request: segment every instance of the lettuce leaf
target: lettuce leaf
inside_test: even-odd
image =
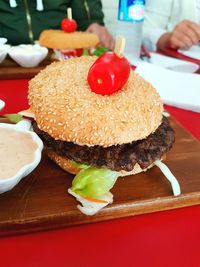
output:
[[[98,57],[105,53],[105,52],[109,51],[107,48],[99,46],[99,47],[96,48],[92,53],[92,55],[94,55]],[[89,49],[84,48],[82,54],[82,56],[85,56],[90,54],[88,50]]]
[[[81,196],[86,197],[97,198],[107,193],[114,185],[119,175],[119,173],[110,170],[105,168],[87,167],[89,168],[84,169],[80,169],[82,170],[77,174],[72,182],[72,186],[71,190],[75,193]]]
[[[23,119],[23,116],[19,114],[5,114],[4,117],[8,119],[13,123],[17,123]]]
[[[88,49],[84,48],[83,51],[82,56],[89,55]]]
[[[93,55],[97,56],[98,57],[102,55],[103,54],[108,51],[108,49],[104,47],[97,47],[93,53]]]
[[[70,164],[74,167],[78,168],[79,169],[86,169],[90,167],[89,165],[81,164],[83,163],[78,163],[74,161],[71,161]]]

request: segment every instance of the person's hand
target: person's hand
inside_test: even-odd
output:
[[[165,47],[169,47],[175,49],[183,48],[184,49],[190,48],[192,46],[197,44],[200,40],[200,26],[197,24],[193,22],[187,20],[183,20],[183,21],[176,25],[174,29],[170,34],[170,32],[163,34],[160,38],[157,43],[157,47],[161,49]]]
[[[92,33],[96,34],[99,38],[101,45],[113,51],[115,42],[113,38],[106,28],[107,27],[102,26],[97,23],[93,23],[88,27],[86,31]]]

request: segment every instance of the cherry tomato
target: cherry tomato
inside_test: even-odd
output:
[[[116,54],[113,52],[106,52],[97,59],[91,67],[88,73],[88,75],[87,79],[89,84],[92,91],[98,94],[105,95],[110,95],[115,92],[119,90],[124,86],[127,81],[129,77],[130,71],[130,65],[128,61],[125,57],[120,57]]]
[[[83,51],[82,47],[81,49],[72,49],[62,53],[67,57],[71,58],[72,57],[78,57],[82,56],[83,52]]]
[[[62,20],[61,25],[61,29],[66,32],[72,32],[76,31],[77,27],[77,24],[75,20],[66,18]]]
[[[79,48],[81,49],[76,49],[76,53],[77,57],[79,57],[83,55],[83,48]]]

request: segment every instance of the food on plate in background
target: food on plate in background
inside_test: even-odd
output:
[[[159,166],[159,161],[165,158],[166,152],[170,150],[174,142],[174,131],[170,126],[167,118],[163,117],[163,105],[159,95],[151,85],[137,74],[131,71],[122,87],[112,93],[105,94],[100,92],[96,93],[92,90],[92,86],[88,84],[88,76],[92,66],[99,63],[96,57],[86,57],[75,58],[60,62],[55,62],[39,73],[29,84],[29,101],[31,110],[34,114],[35,119],[33,123],[34,130],[44,142],[46,152],[50,158],[65,170],[76,175],[69,191],[82,204],[77,207],[85,214],[92,215],[111,202],[113,197],[110,191],[119,176],[125,176],[145,171],[155,165]],[[179,186],[176,180],[177,191],[173,189],[176,195],[180,194]],[[109,68],[105,64],[104,71],[105,75],[110,72]],[[98,83],[98,71],[94,71],[95,78]],[[99,79],[99,85],[102,86],[104,80]],[[118,66],[120,69],[120,57]],[[168,179],[171,174],[167,173]]]
[[[98,36],[92,33],[86,32],[76,31],[77,26],[76,21],[72,19],[72,14],[71,7],[67,9],[68,18],[63,19],[61,23],[61,30],[45,30],[40,34],[39,41],[41,45],[54,50],[55,55],[53,57],[58,60],[69,59],[67,58],[82,56],[84,49],[90,50],[94,50],[97,45],[99,44],[99,40]]]
[[[44,30],[41,34],[39,38],[39,43],[43,46],[54,50],[54,58],[60,60],[67,59],[71,57],[75,57],[80,56],[83,54],[83,50],[86,49],[89,51],[92,49],[93,51],[95,48],[99,43],[99,38],[94,34],[86,32],[74,31],[76,32],[68,33],[61,30]]]
[[[97,32],[97,34],[102,41],[102,45],[106,46],[109,45],[108,39],[110,39],[110,35],[104,25],[103,19],[104,15],[102,9],[101,0],[86,0],[82,1],[72,0],[61,0],[57,1],[51,0],[47,1],[43,1],[43,9],[38,9],[34,1],[27,2],[27,7],[24,6],[24,2],[16,1],[17,5],[16,7],[12,7],[7,0],[2,0],[4,1],[0,1],[0,22],[1,28],[0,33],[2,37],[6,37],[8,39],[8,43],[12,45],[27,44],[31,44],[38,40],[40,34],[43,30],[48,29],[59,29],[61,22],[66,16],[67,7],[71,7],[73,11],[73,18],[77,21],[78,30],[83,31],[89,31],[92,27],[93,32]],[[13,0],[9,1],[13,3]]]
[[[63,19],[61,22],[61,29],[66,32],[72,32],[76,31],[77,27],[77,24],[75,20],[73,19],[72,18],[72,10],[73,9],[69,8],[67,10],[67,18]]]

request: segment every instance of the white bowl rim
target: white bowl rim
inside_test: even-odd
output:
[[[12,129],[19,132],[26,133],[30,134],[37,145],[37,148],[34,153],[34,160],[30,163],[25,165],[21,168],[20,168],[16,174],[10,177],[4,179],[0,179],[0,185],[4,184],[9,181],[9,182],[13,181],[14,183],[19,178],[20,181],[24,176],[24,172],[28,169],[34,167],[35,164],[37,166],[40,161],[41,157],[41,153],[43,148],[43,144],[41,140],[37,135],[35,132],[31,132],[30,130],[26,130],[20,129],[16,127],[17,124],[0,123],[0,128],[11,129]]]
[[[0,46],[0,51],[2,52],[3,51],[7,51],[11,49],[11,45],[5,44],[1,45]]]
[[[22,47],[20,51],[19,48],[19,47],[23,45],[18,45],[20,46],[11,47],[8,52],[9,56],[19,65],[26,68],[30,68],[38,66],[46,57],[48,54],[48,49],[45,47],[38,46],[38,45],[33,45],[33,47],[35,46],[35,50],[34,47],[33,50],[29,53],[25,53],[26,49]]]
[[[48,49],[45,47],[38,45],[34,44],[36,45],[32,45],[28,44],[29,45],[23,44],[22,44],[15,46],[11,46],[10,53],[15,51],[15,50],[20,48],[23,52],[24,49],[25,51],[28,46],[29,48],[29,46],[33,48],[34,53],[37,52],[42,53],[40,52],[45,52],[47,51],[48,53]],[[30,54],[31,56],[31,53]]]
[[[0,45],[2,45],[6,44],[8,40],[6,40],[8,39],[4,37],[0,37]]]

